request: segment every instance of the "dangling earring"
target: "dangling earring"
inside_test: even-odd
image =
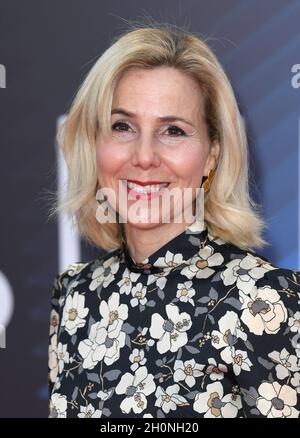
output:
[[[108,223],[118,223],[117,217],[117,213],[111,205],[108,200],[108,196],[104,193],[101,187],[102,186],[98,186],[95,194],[95,198],[98,205],[96,209],[96,218],[100,224]]]
[[[98,204],[100,205],[107,201],[107,196],[106,196],[102,193],[101,188],[102,187],[98,186],[96,192],[95,197]]]
[[[209,169],[208,175],[203,183],[202,182],[201,188],[205,189],[204,190],[204,192],[208,192],[209,189],[213,180],[215,172],[212,168],[210,171]]]
[[[100,186],[98,186],[96,190],[95,198],[98,205],[96,209],[96,217],[97,221],[101,224],[105,223],[108,221],[109,211],[109,205],[107,200],[107,196],[103,193]],[[103,219],[105,216],[105,220]]]

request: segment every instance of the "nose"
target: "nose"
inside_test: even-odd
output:
[[[158,148],[159,146],[156,142],[155,136],[150,133],[144,133],[135,143],[133,149],[131,160],[133,166],[138,166],[144,169],[147,169],[151,167],[157,167],[161,164],[161,159]]]

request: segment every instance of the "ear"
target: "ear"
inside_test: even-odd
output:
[[[218,163],[220,152],[220,146],[218,141],[214,140],[212,144],[210,146],[210,150],[205,163],[203,176],[208,176],[209,169],[210,170],[212,170],[216,168]]]

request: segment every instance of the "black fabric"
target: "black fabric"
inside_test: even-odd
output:
[[[163,417],[181,418],[204,417],[299,417],[300,370],[299,326],[300,273],[276,266],[252,251],[246,251],[209,234],[207,226],[196,223],[164,245],[141,264],[134,263],[125,242],[121,248],[91,262],[74,264],[56,277],[52,292],[52,302],[49,351],[49,417]]]

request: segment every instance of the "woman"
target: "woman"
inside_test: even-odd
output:
[[[50,417],[298,417],[300,406],[300,348],[298,343],[299,319],[300,273],[278,267],[256,253],[253,248],[261,248],[265,243],[261,236],[263,225],[257,206],[250,198],[248,188],[246,135],[233,91],[222,68],[206,43],[191,33],[166,26],[140,27],[123,35],[103,54],[90,71],[76,97],[64,125],[64,135],[60,140],[69,171],[68,191],[64,203],[56,207],[75,215],[81,235],[95,245],[109,252],[87,263],[75,263],[56,276],[53,289],[49,357]],[[174,192],[182,197],[169,197]]]

